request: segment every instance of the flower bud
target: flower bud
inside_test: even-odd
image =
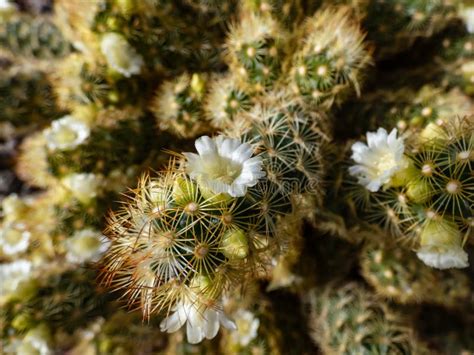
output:
[[[191,181],[183,178],[179,176],[175,181],[173,185],[172,195],[177,204],[185,204],[189,202],[197,200],[197,190],[196,185]]]
[[[443,218],[435,218],[428,221],[421,231],[420,238],[420,248],[416,255],[426,264],[432,267],[441,269],[456,268],[463,268],[468,266],[468,255],[462,248],[462,236],[456,224]]]
[[[238,229],[233,229],[226,232],[223,237],[220,248],[222,252],[227,258],[232,259],[242,259],[247,257],[249,249],[248,244],[247,238],[242,230]]]
[[[409,184],[407,189],[406,194],[410,199],[416,203],[422,203],[428,200],[432,195],[433,191],[430,185],[427,181],[419,179],[420,180],[413,181]]]

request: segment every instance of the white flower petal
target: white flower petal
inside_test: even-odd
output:
[[[173,308],[174,313],[162,320],[160,327],[160,331],[171,333],[176,331],[182,327],[186,322],[186,327],[187,339],[189,343],[194,344],[201,342],[204,338],[211,339],[217,335],[221,323],[225,327],[231,328],[235,326],[224,314],[219,308],[210,308],[197,302],[195,294],[191,294]]]
[[[89,202],[93,198],[97,196],[100,187],[102,182],[100,176],[90,173],[74,173],[69,175],[68,175],[62,179],[64,186],[80,201],[84,203]]]
[[[212,309],[207,309],[204,315],[205,322],[206,324],[204,328],[204,332],[206,339],[210,339],[214,338],[217,334],[219,329],[220,324],[219,323],[218,313],[217,311]]]
[[[219,320],[222,325],[227,329],[232,330],[237,330],[237,326],[234,321],[233,321],[224,314],[226,313],[221,312],[219,315]]]
[[[358,178],[358,182],[372,192],[378,191],[384,184],[388,183],[394,174],[401,169],[405,168],[407,163],[404,157],[404,148],[403,138],[397,138],[397,130],[393,129],[388,136],[386,129],[380,128],[375,132],[367,132],[367,145],[357,142],[352,145],[352,158],[357,164],[349,168],[350,175]]]
[[[192,322],[188,321],[186,326],[187,340],[189,343],[194,344],[200,343],[203,339],[204,338],[204,334],[203,330],[200,326],[196,325],[193,325]]]
[[[20,259],[10,263],[0,264],[0,278],[1,282],[0,293],[0,297],[3,296],[9,295],[15,292],[22,281],[29,279],[32,268],[32,263],[27,260]]]
[[[464,268],[469,266],[468,255],[461,247],[457,246],[449,249],[449,250],[442,252],[433,249],[429,247],[421,248],[417,253],[418,258],[424,262],[425,264],[434,268],[442,269],[457,268]]]
[[[183,153],[187,160],[186,166],[186,170],[190,177],[217,194],[222,193],[226,193],[233,197],[244,196],[248,187],[254,186],[260,178],[264,177],[265,173],[262,169],[263,160],[259,157],[252,157],[252,146],[246,143],[241,144],[239,140],[220,136],[213,139],[204,136],[197,139],[195,143],[196,148],[199,154],[187,153]]]
[[[183,315],[179,312],[175,312],[161,321],[160,325],[160,329],[161,331],[170,333],[175,332],[181,328],[185,322],[186,322],[187,318],[182,316]]]
[[[233,151],[231,156],[232,160],[233,160],[240,163],[248,163],[248,162],[253,159],[250,159],[253,153],[252,145],[248,144],[244,143],[245,144],[239,144],[241,143],[237,141],[238,147]]]
[[[46,139],[48,148],[53,151],[58,150],[69,150],[73,149],[84,142],[90,136],[90,128],[83,122],[70,115],[67,115],[57,120],[53,121],[50,128],[46,129],[43,133]]]
[[[103,35],[101,42],[101,52],[105,57],[109,66],[114,70],[126,77],[131,77],[132,75],[139,74],[144,63],[142,56],[137,53],[135,49],[127,41],[123,36],[117,33],[110,32]]]
[[[240,148],[241,144],[239,140],[235,139],[223,139],[221,144],[217,146],[219,155],[228,158],[232,159],[232,156],[233,158],[235,152]],[[245,143],[241,145],[245,146]]]
[[[88,228],[76,232],[69,238],[65,242],[67,253],[66,258],[69,262],[74,263],[95,262],[99,260],[102,255],[109,247],[111,242],[106,238],[97,230]]]
[[[466,4],[463,5],[465,6],[461,9],[460,14],[464,21],[465,21],[466,27],[469,33],[474,33],[474,8],[473,6],[469,6]]]
[[[195,143],[196,150],[198,151],[199,155],[204,155],[213,153],[217,152],[217,148],[215,143],[210,137],[206,136],[201,136],[203,137],[198,138]]]

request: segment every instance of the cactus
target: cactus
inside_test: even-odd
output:
[[[429,265],[440,268],[463,267],[467,266],[467,254],[462,250],[463,239],[470,235],[470,221],[472,217],[471,181],[470,171],[471,149],[473,139],[472,118],[458,119],[448,122],[428,123],[422,131],[409,137],[412,148],[406,151],[400,137],[395,141],[396,130],[392,131],[387,141],[388,146],[383,148],[386,131],[380,130],[376,133],[371,133],[368,151],[360,142],[353,145],[353,158],[363,165],[356,165],[350,168],[350,173],[358,178],[359,184],[355,188],[359,201],[364,201],[365,207],[372,221],[387,228],[395,237],[407,239],[413,245],[419,247],[418,256]],[[387,157],[391,157],[386,166],[371,166],[362,159],[369,150],[386,149]],[[379,192],[381,185],[387,186]],[[444,256],[451,260],[444,260]]]
[[[433,303],[440,304],[446,307],[454,307],[467,302],[470,291],[469,280],[466,274],[459,270],[447,270],[441,273],[425,265],[411,253],[407,250],[388,245],[378,246],[374,243],[366,246],[361,254],[361,264],[363,276],[374,288],[377,294],[393,300],[399,303]],[[453,282],[456,286],[452,287]]]
[[[137,304],[148,318],[153,310],[177,310],[165,320],[162,327],[171,331],[176,327],[171,323],[191,301],[200,312],[217,312],[210,308],[233,284],[243,282],[263,267],[261,254],[273,244],[278,246],[278,231],[277,222],[279,217],[291,211],[290,193],[303,193],[320,181],[321,173],[318,151],[326,139],[324,116],[308,113],[296,105],[280,105],[270,100],[266,106],[255,107],[255,111],[241,117],[241,129],[233,134],[241,139],[228,139],[222,136],[213,140],[205,136],[195,143],[200,155],[186,153],[187,167],[183,172],[179,162],[172,159],[168,168],[155,178],[144,177],[124,210],[110,216],[108,232],[113,244],[107,258],[104,277],[118,288],[137,289],[126,298],[130,305]],[[260,155],[249,160],[249,170],[243,176],[255,175],[247,193],[245,187],[232,182],[246,167],[239,167],[239,161],[213,155],[228,154],[233,150],[250,157],[252,150]],[[188,325],[188,338],[191,342],[200,341],[204,335],[194,335]],[[206,159],[206,165],[199,165],[199,159]],[[266,175],[266,179],[257,183],[258,178]],[[290,170],[289,166],[297,166],[297,171]],[[264,172],[259,172],[261,163]],[[206,337],[213,336],[205,332]]]
[[[254,13],[263,16],[273,17],[283,24],[286,28],[295,29],[303,21],[305,12],[308,14],[312,13],[303,7],[303,1],[299,0],[281,1],[283,0],[243,0],[242,5],[244,11]]]
[[[241,22],[231,28],[226,45],[228,54],[228,61],[232,72],[237,75],[244,88],[247,87],[249,91],[258,93],[273,87],[276,81],[281,74],[282,68],[282,56],[284,55],[286,36],[283,30],[275,20],[270,17],[264,17],[254,14],[249,14],[241,17]]]
[[[363,42],[364,37],[358,25],[350,21],[348,9],[344,8],[333,9],[329,8],[316,13],[313,17],[309,19],[301,32],[299,45],[291,61],[289,72],[291,80],[289,84],[292,88],[310,102],[323,103],[330,106],[347,88],[353,86],[358,94],[360,93],[360,71],[370,63],[370,57]]]
[[[252,95],[238,85],[238,80],[232,75],[226,74],[212,79],[209,85],[210,86],[209,93],[206,98],[204,105],[205,116],[210,122],[213,127],[217,129],[225,129],[231,127],[234,118],[241,112],[249,110],[252,106]]]
[[[207,129],[203,111],[203,102],[206,91],[207,77],[196,73],[192,75],[183,74],[173,81],[164,82],[155,97],[152,109],[159,126],[163,130],[168,130],[181,137],[190,138],[195,137],[206,132]]]
[[[331,354],[336,353],[343,354],[358,353],[362,354],[381,353],[391,354],[406,353],[425,353],[424,344],[417,340],[413,331],[400,316],[389,309],[387,305],[378,301],[369,293],[360,286],[352,283],[334,290],[328,288],[321,293],[311,293],[311,320],[313,328],[312,338],[321,348],[324,354]]]
[[[27,129],[32,127],[41,127],[53,118],[61,114],[60,110],[55,106],[55,99],[51,89],[51,84],[43,73],[32,71],[17,71],[12,70],[5,72],[0,81],[0,123],[7,124],[20,128]]]
[[[101,308],[105,303],[107,295],[93,287],[94,274],[81,272],[67,272],[61,275],[54,276],[49,280],[45,286],[38,286],[33,295],[19,303],[15,300],[7,304],[3,312],[4,322],[4,327],[3,332],[13,331],[18,333],[25,332],[34,328],[42,323],[47,325],[52,329],[59,327],[68,332],[72,332],[77,328],[90,322],[101,313]]]
[[[188,354],[293,354],[322,353],[393,354],[454,353],[472,348],[470,339],[472,299],[470,270],[437,270],[466,267],[473,251],[472,100],[472,5],[456,0],[339,1],[275,0],[101,0],[81,1],[55,0],[50,12],[32,17],[23,2],[0,0],[0,157],[8,157],[0,166],[0,335],[0,346],[5,354],[120,354],[139,353]],[[16,193],[2,197],[12,179]]]
[[[43,60],[48,59],[52,60],[64,57],[71,51],[71,46],[65,39],[60,31],[49,18],[45,17],[14,16],[9,18],[5,22],[0,25],[0,46],[5,48],[18,56]]]
[[[368,39],[374,42],[377,48],[376,52],[376,56],[380,58],[391,56],[412,46],[416,39],[429,37],[445,28],[448,24],[456,18],[456,6],[460,1],[447,2],[441,1],[410,0],[393,2],[382,2],[375,0],[365,0],[355,6],[356,10],[363,19],[364,26],[368,33]]]
[[[94,337],[88,342],[95,351],[100,354],[125,354],[136,351],[151,352],[162,351],[166,344],[166,339],[158,333],[157,323],[151,324],[143,324],[139,312],[129,313],[119,310],[106,320],[100,319],[95,328],[99,328],[94,333]]]

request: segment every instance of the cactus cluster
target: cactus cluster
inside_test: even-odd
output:
[[[447,119],[439,119],[432,123],[428,118],[422,130],[408,128],[406,132],[406,144],[394,128],[389,136],[383,128],[368,134],[368,145],[357,142],[352,147],[352,157],[356,163],[348,172],[359,180],[348,195],[355,199],[370,221],[386,228],[393,237],[405,240],[418,250],[417,255],[428,265],[439,268],[466,267],[468,255],[461,248],[472,231],[473,184],[472,177],[472,146],[474,142],[474,130],[472,124],[472,117]],[[371,154],[379,154],[382,160],[366,161]]]
[[[474,122],[472,52],[472,4],[459,0],[329,0],[99,0],[81,1],[57,0],[44,13],[30,14],[19,0],[0,0],[0,192],[0,238],[0,347],[5,354],[310,354],[450,354],[474,351],[470,331],[474,325],[472,277],[474,181],[473,170]]]

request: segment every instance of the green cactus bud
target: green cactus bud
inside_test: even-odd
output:
[[[194,182],[180,177],[175,180],[173,187],[172,194],[174,199],[177,203],[181,205],[185,205],[196,201],[197,199],[198,189]],[[198,206],[195,204],[197,209]]]
[[[406,186],[407,184],[417,178],[419,178],[419,170],[413,165],[411,161],[409,161],[409,163],[407,167],[396,172],[392,177],[390,181],[390,185],[396,187]]]
[[[16,330],[20,331],[20,332],[25,330],[30,329],[34,326],[35,322],[33,318],[27,313],[20,313],[12,320],[11,324]]]
[[[222,239],[221,245],[221,249],[224,255],[230,259],[241,259],[247,257],[249,250],[247,238],[242,230],[238,229],[236,230],[230,230],[225,233]]]
[[[416,203],[422,203],[428,201],[432,196],[434,192],[430,184],[426,180],[419,180],[413,181],[409,183],[406,192],[406,194],[410,199]]]
[[[440,126],[435,123],[429,123],[421,132],[419,136],[421,143],[426,145],[427,144],[432,144],[430,145],[439,144],[440,139],[441,140],[445,141],[447,137],[446,136],[446,132]]]

